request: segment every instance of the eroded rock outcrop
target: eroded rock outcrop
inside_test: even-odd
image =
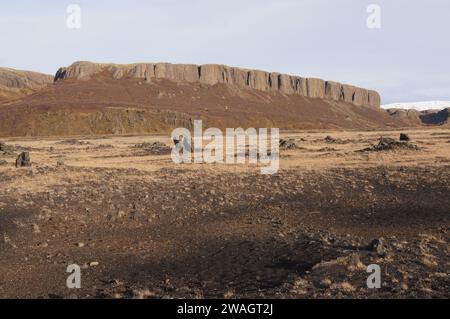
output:
[[[441,126],[450,124],[450,107],[442,110],[428,110],[420,111],[413,109],[402,109],[392,108],[385,111],[393,118],[397,120],[401,120],[408,121],[410,125],[424,125]]]
[[[23,152],[17,157],[15,165],[17,167],[15,168],[31,166],[31,163],[30,156],[29,152]]]
[[[13,89],[31,89],[33,90],[38,89],[48,84],[52,83],[53,79],[52,76],[44,74],[28,71],[21,71],[8,68],[0,68],[0,87],[8,88]]]
[[[380,107],[380,95],[376,92],[340,83],[313,78],[305,78],[283,74],[229,67],[224,65],[209,64],[199,66],[190,64],[146,63],[124,65],[110,64],[102,64],[87,62],[76,62],[68,67],[60,68],[56,74],[55,81],[71,78],[79,80],[88,80],[94,75],[105,71],[110,72],[115,79],[127,77],[145,79],[146,82],[150,82],[154,79],[166,79],[174,81],[199,82],[207,85],[223,84],[231,85],[242,88],[248,88],[263,91],[277,91],[289,95],[301,95],[306,97],[348,102],[358,106]]]

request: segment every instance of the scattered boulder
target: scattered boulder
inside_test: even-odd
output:
[[[280,139],[279,144],[280,149],[285,150],[289,150],[296,149],[297,147],[297,146],[294,139],[290,139],[284,140],[286,139]]]
[[[383,238],[378,238],[380,239],[375,239],[370,242],[372,243],[369,243],[368,248],[369,251],[376,252],[379,257],[385,257],[387,253],[387,250]]]
[[[326,136],[324,140],[326,143],[333,144],[346,144],[347,142],[340,139],[337,139],[330,136]]]
[[[57,166],[64,166],[65,164],[64,159],[63,158],[59,158],[58,160],[57,158]]]
[[[0,160],[0,166],[4,166],[8,165],[8,162],[5,160]]]
[[[381,137],[378,144],[368,148],[361,150],[363,152],[377,152],[381,151],[402,150],[419,150],[419,147],[406,141],[398,141],[394,139]]]
[[[16,160],[16,164],[15,164],[17,168],[20,167],[24,167],[31,166],[31,163],[30,156],[29,152],[22,152],[18,157]]]
[[[3,142],[0,142],[0,154],[7,155],[11,155],[13,153],[14,149],[13,147],[8,145]]]
[[[172,149],[172,148],[163,143],[159,142],[155,142],[151,143],[147,143],[135,144],[134,148],[143,150],[141,155],[167,155],[171,153]]]
[[[400,135],[400,141],[404,141],[409,142],[411,140],[408,134],[402,133]]]

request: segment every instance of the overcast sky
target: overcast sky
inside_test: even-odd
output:
[[[23,0],[7,1],[0,2],[0,66],[54,73],[58,67],[68,65],[77,60],[123,63],[146,62],[198,63],[216,63],[334,80],[379,90],[384,103],[432,100],[450,100],[450,0],[194,0],[91,0],[67,1],[55,0],[27,1]],[[78,4],[81,9],[81,29],[69,29],[66,24],[67,16],[66,9],[69,4]],[[381,9],[381,29],[368,29],[366,22],[368,17],[367,8],[370,4],[378,4]]]

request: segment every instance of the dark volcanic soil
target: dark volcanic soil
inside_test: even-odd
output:
[[[86,174],[95,178],[62,186],[55,186],[49,191],[21,193],[19,187],[0,188],[0,297],[108,297],[166,298],[171,297],[285,297],[289,298],[338,297],[379,298],[450,297],[449,257],[450,185],[449,166],[431,168],[363,168],[316,171],[283,170],[278,175],[266,176],[256,174],[212,173],[206,170],[161,169],[157,174],[128,170],[53,167],[7,171],[2,178],[3,182],[58,172],[62,174]],[[66,289],[66,266],[74,263],[82,266],[82,290]],[[374,290],[366,288],[367,264],[380,264],[382,271],[382,288]],[[383,244],[377,253],[370,245],[372,239],[381,239]]]

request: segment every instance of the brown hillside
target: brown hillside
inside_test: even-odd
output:
[[[324,128],[365,129],[393,126],[398,124],[382,110],[327,100],[284,95],[278,92],[261,92],[252,90],[236,89],[223,84],[213,86],[189,83],[176,83],[165,80],[158,80],[150,85],[134,79],[115,80],[101,75],[87,81],[69,80],[55,84],[15,102],[3,106],[0,110],[0,134],[10,136],[76,135],[91,134],[115,134],[165,132],[176,126],[189,126],[189,119],[203,119],[206,126],[229,127],[278,127],[284,129],[320,129]]]
[[[34,72],[16,70],[8,68],[0,68],[0,104],[9,101],[17,99],[32,93],[40,89],[53,82],[53,76]]]
[[[141,78],[124,76],[117,79],[108,68],[82,79],[67,77],[18,100],[0,105],[0,136],[53,136],[107,134],[165,133],[176,127],[189,127],[192,119],[204,119],[204,126],[227,127],[278,127],[282,129],[370,129],[394,127],[405,125],[401,119],[393,119],[384,111],[378,108],[324,98],[314,98],[293,94],[286,94],[279,90],[262,90],[221,83],[214,85],[191,81],[174,81],[161,78]]]

